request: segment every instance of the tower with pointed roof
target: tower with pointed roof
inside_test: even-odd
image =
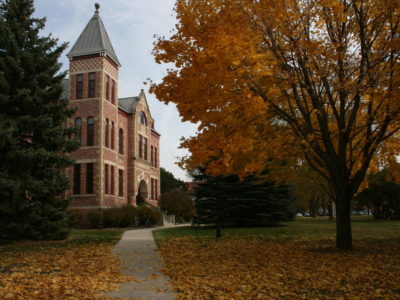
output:
[[[76,128],[75,138],[81,140],[81,147],[70,156],[76,161],[69,172],[72,179],[72,188],[68,196],[73,199],[70,208],[79,210],[96,209],[126,205],[133,205],[146,204],[158,207],[160,179],[159,162],[159,140],[160,136],[154,127],[154,120],[151,115],[145,94],[143,90],[136,97],[118,98],[118,73],[121,66],[99,13],[99,5],[95,4],[96,11],[67,55],[70,61],[69,78],[65,83],[66,89],[65,97],[69,97],[71,106],[77,109],[69,123]]]

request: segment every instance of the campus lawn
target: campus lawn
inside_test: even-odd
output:
[[[117,287],[119,283],[129,279],[124,275],[119,273],[120,264],[118,258],[112,253],[112,249],[123,233],[121,229],[112,229],[108,230],[74,230],[68,239],[61,241],[24,241],[0,246],[0,299],[101,299],[104,292]]]
[[[166,229],[154,231],[154,235],[158,243],[164,262],[163,272],[172,277],[172,284],[178,292],[178,299],[400,299],[400,221],[375,221],[370,217],[354,217],[353,225],[354,249],[347,251],[335,249],[335,222],[324,218],[301,218],[281,226],[265,228],[226,228],[222,230],[223,238],[217,241],[214,237],[216,229],[202,226]]]

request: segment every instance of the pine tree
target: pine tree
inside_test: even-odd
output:
[[[65,127],[66,121],[74,112],[68,108],[68,100],[62,98],[63,87],[62,82],[66,74],[60,71],[61,65],[58,61],[61,54],[66,47],[66,44],[58,45],[58,41],[50,36],[42,37],[38,33],[44,28],[45,19],[32,18],[34,9],[32,0],[2,0],[0,4],[0,200],[0,239],[60,239],[65,237],[69,230],[69,219],[66,212],[69,202],[60,196],[69,186],[69,181],[63,170],[72,162],[65,154],[78,148],[76,142],[69,139],[73,129]]]
[[[198,183],[194,191],[194,196],[196,204],[196,223],[203,224],[215,224],[218,226],[260,226],[271,225],[286,221],[292,220],[294,212],[294,204],[290,186],[280,186],[253,176],[248,176],[242,181],[235,175],[214,177],[204,173],[204,170],[198,169],[192,173],[193,180]]]

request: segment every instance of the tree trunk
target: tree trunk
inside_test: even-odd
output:
[[[331,200],[328,205],[328,208],[329,220],[333,220],[334,216],[333,218],[333,206]]]
[[[348,197],[338,198],[336,202],[336,244],[337,248],[342,249],[352,249],[352,241],[351,218],[351,196],[346,196]]]

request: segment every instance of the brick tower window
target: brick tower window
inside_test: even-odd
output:
[[[89,81],[88,94],[88,98],[94,98],[95,96],[95,87],[96,77],[96,73],[92,72],[90,73],[89,74]]]
[[[155,147],[151,146],[151,154],[150,152],[151,160],[151,165],[153,165],[154,161],[154,148]]]
[[[83,74],[78,74],[76,78],[76,99],[82,99],[83,97]]]
[[[108,147],[109,147],[109,121],[110,120],[106,119],[105,124],[105,146]]]
[[[106,99],[109,100],[110,100],[110,78],[107,74],[105,79],[106,83],[105,81],[106,91]]]
[[[123,170],[119,169],[118,179],[119,193],[118,193],[120,197],[123,197]]]
[[[140,123],[146,126],[147,126],[147,121],[145,113],[142,111],[140,113]]]
[[[114,195],[114,172],[115,174],[114,170],[114,166],[110,166],[111,179],[110,182],[111,180],[111,185],[110,194]]]
[[[123,154],[124,141],[123,138],[124,140],[124,135],[123,130],[121,127],[119,130],[119,153],[122,154]]]
[[[157,158],[158,152],[157,154],[157,149],[155,146],[154,151],[154,166],[157,167]]]
[[[148,145],[148,139],[146,138],[144,138],[144,159],[147,160],[148,158],[148,149],[147,151]]]
[[[143,138],[140,134],[139,136],[138,143],[138,149],[139,157],[142,158],[143,156]]]
[[[105,185],[105,194],[109,194],[109,168],[108,164],[105,164],[104,174],[105,180],[104,179]]]
[[[93,163],[87,163],[86,166],[86,194],[92,194],[93,192],[93,180],[94,176],[93,169]]]
[[[114,126],[115,128],[114,123],[112,120],[111,125],[111,148],[114,149],[114,139],[115,141],[114,134]]]
[[[87,122],[87,146],[93,146],[94,144],[94,118],[92,117],[88,117]]]
[[[78,195],[80,194],[81,180],[81,165],[79,164],[74,164],[73,169],[73,194]]]
[[[154,199],[154,180],[155,179],[151,178],[151,199]]]
[[[115,82],[112,78],[111,83],[111,100],[114,105],[115,103]]]
[[[76,118],[75,121],[75,139],[81,141],[81,135],[82,123],[81,118]]]

